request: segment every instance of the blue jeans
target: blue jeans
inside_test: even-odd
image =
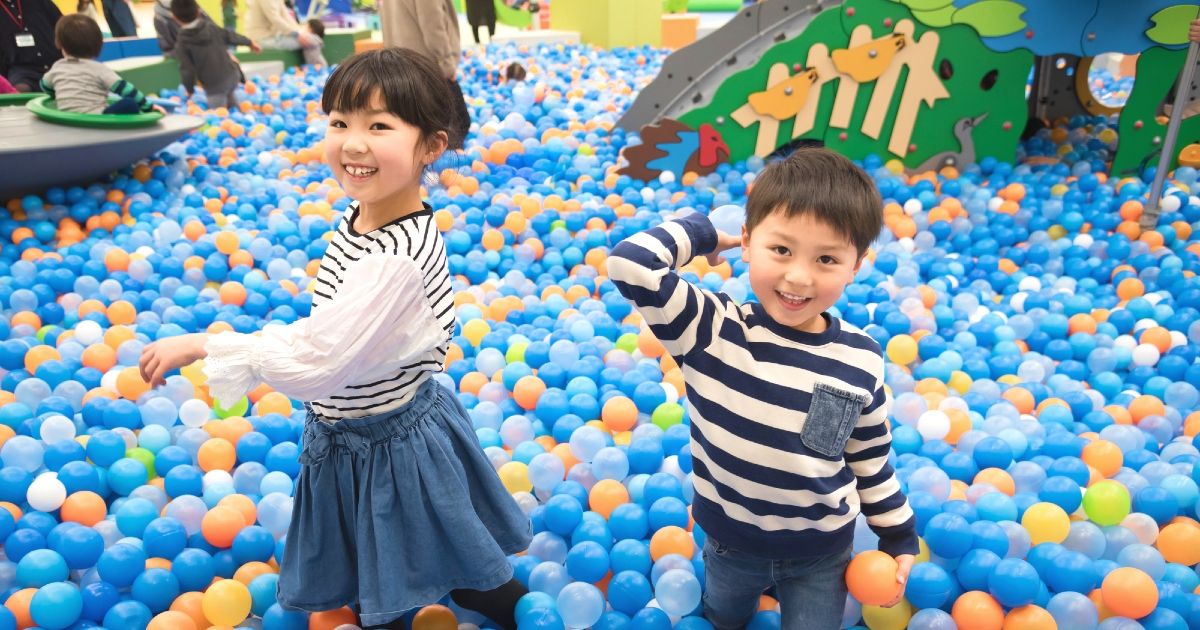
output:
[[[782,630],[837,630],[841,625],[847,593],[844,574],[852,553],[849,547],[833,554],[784,560],[773,560],[751,555],[722,544],[709,537],[704,545],[705,587],[703,602],[706,618],[719,630],[745,628],[757,611],[760,597],[768,587],[775,585],[780,604]]]

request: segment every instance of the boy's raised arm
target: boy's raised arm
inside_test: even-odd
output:
[[[728,297],[705,291],[685,281],[674,269],[691,261],[695,257],[712,253],[718,246],[717,232],[708,217],[697,212],[684,217],[664,222],[657,226],[631,236],[614,247],[607,262],[609,276],[621,294],[635,305],[654,334],[678,362],[690,352],[707,346],[726,315],[727,309],[737,307]]]

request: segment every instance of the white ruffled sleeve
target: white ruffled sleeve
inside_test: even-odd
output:
[[[209,336],[205,346],[207,357],[204,369],[211,395],[222,404],[233,404],[261,382],[297,400],[314,400],[324,398],[354,384],[357,376],[402,368],[446,341],[447,334],[432,311],[423,282],[423,275],[414,261],[403,255],[370,253],[347,267],[342,285],[332,299],[313,311],[312,316],[287,325],[268,325],[259,336],[227,332]]]

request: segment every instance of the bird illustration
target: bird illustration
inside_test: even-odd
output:
[[[702,176],[713,172],[719,164],[729,160],[730,150],[720,133],[710,124],[702,123],[697,131],[674,119],[662,119],[641,129],[642,144],[626,147],[622,153],[628,163],[617,172],[645,182],[656,177],[666,170],[680,177],[686,172],[694,172]]]
[[[906,46],[906,36],[902,33],[894,33],[851,48],[835,50],[830,56],[837,71],[860,83],[874,81],[882,75],[890,65],[896,54]]]
[[[749,96],[748,101],[752,109],[761,116],[768,116],[782,121],[795,117],[803,107],[812,88],[819,79],[818,70],[811,68],[805,68],[795,75],[763,91],[754,93]]]
[[[987,116],[986,112],[974,117],[964,117],[955,124],[953,133],[960,143],[960,151],[946,151],[938,153],[925,160],[921,165],[909,172],[916,172],[937,171],[947,166],[957,167],[975,162],[975,153],[972,132]]]

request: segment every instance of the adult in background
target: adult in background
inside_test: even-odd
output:
[[[136,37],[138,26],[127,0],[102,0],[102,9],[105,20],[108,25],[110,34],[113,38],[126,37]]]
[[[475,43],[481,44],[480,27],[486,27],[490,39],[494,37],[497,19],[494,0],[466,0],[466,9],[467,19],[470,26]]]
[[[245,34],[264,49],[285,50],[301,50],[306,64],[322,64],[324,59],[321,53],[321,41],[301,28],[283,0],[247,0],[245,19]]]
[[[457,14],[452,0],[386,0],[379,3],[380,16],[384,45],[412,49],[427,55],[437,64],[450,86],[454,102],[449,105],[455,109],[457,134],[451,134],[458,140],[450,149],[460,149],[471,124],[470,116],[461,87],[456,78],[462,43]]]
[[[63,57],[55,45],[54,31],[58,20],[63,16],[52,0],[0,0],[0,73],[17,91],[26,92],[37,91],[41,79],[54,63]]]

